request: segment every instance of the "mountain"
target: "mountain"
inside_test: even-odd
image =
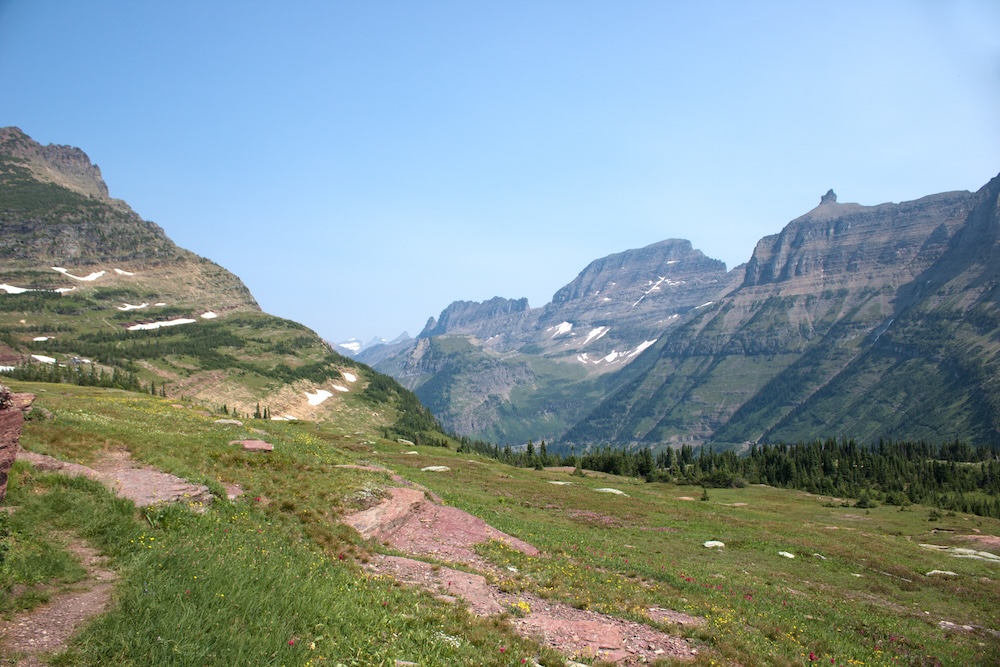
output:
[[[353,338],[339,343],[330,343],[331,347],[337,352],[346,356],[355,357],[369,349],[378,346],[392,346],[409,341],[412,338],[405,331],[392,340],[379,337],[374,337],[367,342],[363,342],[357,338]]]
[[[77,147],[39,144],[16,128],[1,128],[0,133],[0,364],[22,379],[66,380],[154,391],[249,415],[259,410],[284,419],[323,419],[357,407],[357,401],[378,405],[388,425],[408,411],[410,427],[433,428],[433,420],[412,395],[395,382],[336,352],[307,327],[263,313],[242,281],[224,268],[174,244],[161,227],[140,217],[123,201],[112,198],[97,166]]]
[[[370,347],[357,358],[391,375],[413,391],[452,431],[500,441],[557,438],[606,394],[601,377],[629,364],[688,314],[704,306],[742,281],[743,266],[728,272],[724,263],[707,257],[684,240],[667,240],[644,248],[617,253],[591,263],[543,307],[531,308],[526,299],[494,298],[482,303],[460,301],[452,303],[436,318],[431,318],[416,339],[392,346]]]
[[[676,442],[684,437],[725,446],[758,441],[792,441],[828,435],[849,436],[871,442],[883,438],[924,439],[937,442],[958,438],[991,444],[999,440],[988,405],[997,399],[984,376],[994,367],[995,303],[982,295],[993,271],[984,234],[995,215],[995,179],[978,193],[946,193],[896,205],[861,207],[827,202],[758,244],[743,285],[701,318],[686,323],[686,331],[652,352],[658,357],[567,434],[567,440],[601,438],[630,443]]]
[[[994,383],[998,332],[996,316],[996,179],[977,193],[947,192],[907,202],[869,206],[839,202],[831,189],[816,207],[758,243],[748,264],[731,270],[693,250],[688,242],[672,240],[596,260],[541,309],[515,308],[496,299],[484,304],[453,303],[410,347],[377,364],[412,389],[448,425],[463,433],[502,442],[544,438],[563,448],[608,444],[653,447],[709,444],[740,448],[749,443],[847,435],[869,441],[885,438],[1000,442],[994,409],[1000,402]]]

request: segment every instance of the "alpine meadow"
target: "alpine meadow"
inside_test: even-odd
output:
[[[832,189],[811,209],[757,242],[749,262],[732,268],[677,238],[595,259],[539,308],[520,297],[453,301],[416,336],[364,345],[333,345],[305,325],[265,313],[240,277],[172,241],[163,229],[111,195],[100,170],[79,147],[39,143],[16,127],[0,128],[0,485],[0,661],[5,666],[159,665],[384,667],[466,665],[919,666],[1000,665],[1000,175],[973,192],[947,192],[876,206],[840,202]]]

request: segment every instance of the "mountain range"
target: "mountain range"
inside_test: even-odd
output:
[[[682,240],[673,239],[595,260],[541,308],[530,308],[526,300],[495,298],[482,303],[454,301],[414,339],[366,348],[358,357],[408,386],[451,430],[471,437],[514,444],[543,439],[562,449],[605,445],[654,447],[711,444],[718,448],[745,448],[751,443],[848,436],[872,443],[880,438],[943,441],[965,439],[981,443],[1000,443],[1000,387],[996,381],[1000,316],[996,305],[999,176],[977,192],[945,192],[913,201],[872,206],[839,202],[831,189],[813,209],[758,242],[748,263],[729,270]]]

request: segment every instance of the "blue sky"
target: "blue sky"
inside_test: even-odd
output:
[[[16,125],[42,143],[78,145],[100,166],[112,194],[164,228],[174,241],[238,273],[267,312],[302,322],[332,341],[418,331],[452,301],[525,296],[538,307],[594,259],[668,238],[684,238],[730,267],[749,260],[756,241],[815,206],[829,187],[843,200],[874,205],[949,190],[976,190],[1000,171],[1000,2],[593,2],[583,1],[341,2],[0,0],[0,125]]]

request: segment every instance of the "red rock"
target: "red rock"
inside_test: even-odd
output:
[[[229,443],[230,445],[237,444],[242,445],[243,449],[249,451],[264,451],[266,452],[273,451],[273,445],[261,440],[235,440]]]
[[[0,502],[5,498],[9,472],[19,450],[19,440],[23,424],[23,412],[27,410],[35,398],[33,394],[11,394],[7,388],[0,384]]]

